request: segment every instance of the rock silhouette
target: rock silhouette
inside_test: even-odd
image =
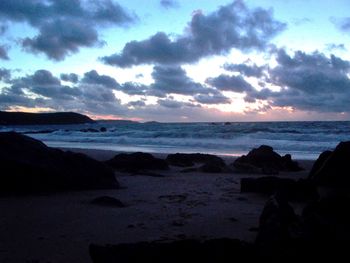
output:
[[[37,125],[60,124],[74,124],[91,123],[95,122],[93,120],[86,116],[78,113],[70,112],[42,113],[36,113],[14,112],[6,112],[0,111],[0,125]]]
[[[297,162],[291,160],[291,155],[287,154],[282,157],[278,153],[274,152],[272,147],[263,145],[258,148],[255,148],[246,155],[244,155],[236,159],[232,165],[236,169],[241,172],[254,173],[273,174],[277,174],[281,171],[299,171],[303,169],[299,166]]]
[[[0,184],[0,192],[26,192],[72,190],[118,188],[119,185],[115,178],[113,171],[105,165],[83,154],[68,152],[53,148],[48,147],[43,143],[30,137],[13,132],[4,132],[0,134],[0,165],[1,169]]]
[[[167,162],[162,159],[156,158],[152,155],[148,153],[137,152],[135,153],[127,154],[125,153],[119,154],[115,156],[111,159],[105,162],[109,165],[115,169],[122,172],[127,172],[134,173],[147,170],[166,170],[169,168]]]

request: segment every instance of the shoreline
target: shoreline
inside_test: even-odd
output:
[[[106,150],[102,149],[80,148],[74,148],[60,147],[56,147],[58,148],[65,151],[69,151],[86,154],[87,155],[99,161],[105,161],[112,158],[113,157],[118,154],[123,153],[132,153],[136,151],[122,151]],[[294,160],[301,164],[302,167],[306,170],[310,170],[313,164],[316,160],[318,158],[312,159],[294,159],[292,155],[293,160]],[[234,161],[241,156],[239,156],[217,155],[215,155],[223,159],[226,163],[226,164],[230,164]],[[149,153],[158,158],[165,159],[168,154],[173,154],[171,153],[161,153],[147,152],[147,151],[143,153]]]

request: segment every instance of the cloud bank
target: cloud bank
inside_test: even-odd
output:
[[[134,15],[129,13],[116,2],[109,0],[92,1],[74,0],[50,0],[46,1],[30,0],[0,0],[0,22],[7,23],[26,23],[39,31],[38,35],[31,37],[26,37],[22,39],[21,44],[26,51],[34,53],[43,53],[50,59],[58,61],[63,59],[69,55],[78,52],[81,47],[92,47],[102,45],[103,41],[100,38],[99,29],[110,26],[125,26],[133,22],[138,18]]]
[[[254,49],[263,50],[274,36],[284,30],[286,25],[274,19],[272,11],[259,8],[255,9],[250,9],[241,1],[236,1],[231,4],[221,7],[215,12],[205,15],[199,11],[194,13],[190,22],[189,22],[184,34],[173,39],[163,32],[159,32],[145,40],[139,41],[132,41],[126,44],[121,52],[108,56],[102,57],[101,60],[106,64],[124,68],[135,65],[148,64],[177,65],[187,63],[192,63],[196,62],[202,58],[213,55],[222,55],[227,53],[233,48],[239,49],[245,51]]]

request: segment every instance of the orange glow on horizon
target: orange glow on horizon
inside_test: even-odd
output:
[[[10,106],[10,108],[5,111],[10,112],[18,112],[35,113],[42,113],[51,112],[55,112],[55,110],[51,108],[37,107],[32,108],[28,107],[20,106]]]
[[[85,114],[91,118],[91,119],[96,120],[122,120],[139,121],[143,121],[143,119],[141,118],[126,118],[114,115],[98,115],[87,113]]]

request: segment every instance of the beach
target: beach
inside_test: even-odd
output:
[[[151,241],[166,242],[191,238],[202,240],[225,237],[254,242],[259,224],[259,217],[269,196],[252,193],[240,193],[240,178],[247,177],[261,177],[261,174],[242,174],[233,172],[223,173],[181,172],[182,168],[170,166],[170,170],[159,172],[163,177],[150,176],[139,174],[132,175],[116,172],[116,177],[122,188],[113,190],[78,191],[22,196],[8,196],[0,197],[0,208],[2,212],[0,223],[2,242],[0,249],[0,262],[92,262],[89,255],[88,248],[91,243],[102,245],[110,244],[133,243],[143,241]],[[279,177],[296,179],[301,178],[306,178],[314,161],[297,160],[305,170],[300,172],[280,172]],[[82,152],[100,161],[105,161],[114,156],[117,152],[111,151],[84,149],[73,149],[77,152]],[[95,205],[90,202],[94,199],[103,196],[115,197],[127,207],[112,207]],[[233,162],[234,157],[224,157],[225,162],[229,164]],[[297,212],[300,207],[299,203],[291,203]],[[165,154],[153,154],[157,157],[165,159]]]

